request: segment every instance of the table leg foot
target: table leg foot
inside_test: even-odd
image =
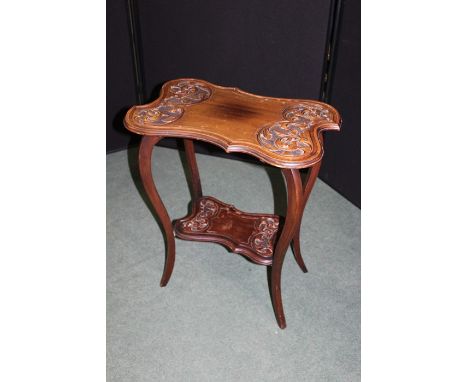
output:
[[[296,261],[300,268],[304,273],[308,273],[308,270],[301,255],[300,244],[300,235],[299,228],[297,232],[294,236],[292,240],[292,244],[293,254]]]
[[[162,288],[167,285],[172,273],[175,261],[175,241],[172,224],[166,209],[156,189],[152,174],[151,158],[154,145],[161,139],[161,137],[153,136],[144,136],[140,144],[139,153],[139,167],[141,179],[145,190],[160,222],[162,226],[165,239],[166,249],[166,256],[164,269],[160,284]]]

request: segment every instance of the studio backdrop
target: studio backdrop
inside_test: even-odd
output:
[[[288,98],[321,99],[337,108],[343,119],[342,131],[338,134],[328,133],[325,138],[325,156],[319,177],[353,203],[360,207],[360,0],[240,0],[232,1],[202,0],[108,0],[107,5],[107,153],[123,149],[138,143],[138,137],[133,136],[124,129],[122,121],[126,111],[134,104],[146,103],[158,97],[161,85],[168,80],[183,77],[201,78],[218,85],[239,87],[243,90],[261,95]],[[239,156],[224,153],[218,148],[197,142],[197,152],[235,157]],[[176,147],[176,140],[165,139],[161,144]]]

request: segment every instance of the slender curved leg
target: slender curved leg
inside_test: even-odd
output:
[[[278,324],[281,329],[286,328],[286,323],[283,309],[281,293],[281,272],[285,254],[297,229],[298,222],[299,222],[302,205],[302,198],[303,194],[301,177],[298,169],[283,169],[282,171],[287,183],[287,189],[288,199],[287,212],[284,225],[281,232],[280,238],[276,244],[273,259],[270,284],[273,306]]]
[[[185,154],[187,159],[190,174],[191,182],[190,186],[192,198],[192,209],[195,209],[196,202],[202,195],[202,190],[199,173],[198,169],[195,155],[194,144],[191,139],[184,139]]]
[[[300,235],[301,223],[305,207],[318,175],[319,171],[320,171],[321,161],[309,168],[306,181],[303,192],[302,205],[299,217],[297,228],[292,241],[293,254],[297,263],[303,272],[307,273],[308,271],[305,264],[301,254],[300,245]]]
[[[166,257],[164,271],[160,283],[161,287],[166,286],[171,276],[173,270],[175,259],[175,242],[172,224],[166,209],[157,191],[153,180],[151,164],[151,158],[154,145],[163,137],[151,136],[144,136],[140,144],[139,153],[139,166],[140,174],[143,184],[145,190],[157,215],[161,222],[163,227],[166,241]]]

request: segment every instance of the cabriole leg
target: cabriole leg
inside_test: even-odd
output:
[[[286,322],[283,310],[281,291],[281,272],[285,254],[297,229],[299,219],[302,206],[302,183],[299,170],[293,169],[283,169],[282,171],[287,183],[287,200],[288,198],[287,212],[284,225],[282,229],[280,237],[276,244],[273,259],[272,268],[270,274],[270,284],[273,306],[278,324],[281,329],[286,328]]]
[[[293,254],[297,263],[303,272],[307,273],[308,271],[305,264],[301,254],[300,245],[300,235],[301,223],[305,207],[318,175],[321,165],[321,161],[309,168],[306,182],[304,186],[302,201],[302,206],[300,212],[297,228],[292,241]]]
[[[162,224],[166,241],[166,257],[164,271],[160,283],[161,287],[166,286],[171,276],[173,270],[175,259],[175,242],[172,224],[166,209],[156,189],[152,174],[151,158],[154,145],[163,138],[155,136],[144,136],[140,144],[139,153],[139,166],[140,174],[143,184],[145,190],[158,217]]]
[[[183,142],[184,142],[185,152],[186,157],[190,174],[190,185],[192,200],[192,209],[195,208],[196,203],[198,199],[202,196],[202,190],[198,168],[196,160],[193,140],[189,139],[184,139]]]

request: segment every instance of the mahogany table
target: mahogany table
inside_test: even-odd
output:
[[[329,105],[318,101],[274,98],[254,95],[235,88],[217,86],[205,81],[196,79],[175,79],[164,84],[158,99],[146,105],[132,107],[126,114],[124,122],[127,129],[143,136],[139,151],[139,170],[145,190],[162,224],[166,240],[166,259],[160,286],[166,286],[172,273],[175,260],[175,237],[186,240],[215,242],[226,246],[230,251],[243,255],[255,263],[270,267],[269,281],[274,311],[279,327],[283,329],[286,325],[281,296],[281,274],[284,256],[291,243],[296,262],[303,272],[308,272],[300,252],[300,226],[305,206],[319,172],[323,151],[322,131],[327,130],[340,131],[341,119],[339,113]],[[227,152],[247,153],[270,165],[281,168],[287,187],[287,212],[284,219],[272,214],[258,214],[243,212],[210,196],[203,196],[195,155],[193,139],[202,140],[221,147]],[[165,137],[178,137],[183,138],[191,178],[192,210],[188,216],[175,220],[173,225],[154,184],[151,165],[151,156],[154,145]],[[309,168],[304,186],[299,171],[303,168]]]

